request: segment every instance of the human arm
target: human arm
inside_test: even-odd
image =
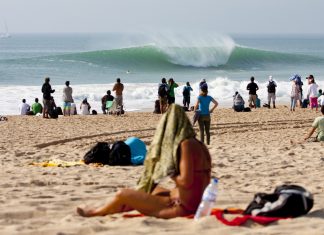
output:
[[[184,140],[180,145],[181,150],[181,154],[179,162],[179,168],[180,174],[172,178],[175,182],[177,186],[184,188],[190,188],[192,185],[194,181],[194,164],[192,155],[194,151],[191,149],[193,145],[192,145],[190,140]]]
[[[197,100],[197,101],[194,107],[194,111],[198,110],[199,106],[199,96]]]
[[[306,140],[310,138],[315,131],[317,129],[314,127],[312,127],[309,132],[310,133],[306,134],[304,140]]]
[[[212,98],[211,102],[212,101],[214,105],[213,104],[212,110],[211,108],[209,112],[211,113],[215,110],[218,105],[218,103],[215,99]]]

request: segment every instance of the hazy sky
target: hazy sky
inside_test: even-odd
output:
[[[289,33],[306,34],[324,34],[324,0],[319,0],[0,0],[0,21],[6,21],[11,33],[16,32],[106,32],[151,31],[155,32],[172,31],[188,31],[195,32],[204,31],[217,33],[258,34]],[[3,31],[4,25],[0,22],[0,32]]]

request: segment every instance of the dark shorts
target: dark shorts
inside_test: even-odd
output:
[[[190,96],[186,96],[188,97],[184,96],[183,99],[183,104],[190,104]]]
[[[168,97],[168,104],[176,103],[175,102],[175,97]]]

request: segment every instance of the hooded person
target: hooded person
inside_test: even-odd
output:
[[[272,76],[269,76],[269,81],[267,86],[268,92],[268,108],[270,108],[271,101],[272,99],[273,107],[274,108],[275,108],[276,92],[277,83],[274,81]]]
[[[244,111],[244,105],[245,103],[242,97],[239,93],[240,92],[236,91],[234,96],[233,97],[233,107],[234,111],[239,112],[240,112]]]
[[[93,216],[101,216],[133,210],[137,210],[145,215],[154,216],[160,218],[171,218],[193,214],[198,207],[204,190],[210,181],[211,167],[211,158],[206,146],[195,138],[195,133],[191,124],[182,107],[173,103],[162,117],[157,127],[156,132],[147,153],[144,165],[145,167],[143,173],[138,182],[136,190],[132,189],[121,189],[115,196],[113,200],[102,207],[97,209],[92,209],[76,208],[79,215],[88,217]],[[165,189],[158,185],[166,177],[170,177],[174,182],[176,186],[172,190]]]

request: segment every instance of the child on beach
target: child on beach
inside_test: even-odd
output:
[[[199,204],[204,190],[210,181],[211,175],[211,158],[206,146],[195,138],[195,133],[191,124],[182,107],[172,104],[167,111],[162,117],[158,125],[152,142],[147,153],[145,163],[145,168],[137,186],[137,190],[131,189],[121,189],[110,202],[100,208],[77,208],[77,213],[82,216],[88,217],[105,215],[136,210],[145,215],[166,219],[194,214]],[[159,181],[168,176],[175,182],[175,188],[170,190],[163,188],[158,185]]]
[[[322,116],[316,117],[312,125],[312,127],[309,132],[305,137],[304,140],[306,140],[310,138],[317,128],[317,132],[316,141],[324,141],[324,106],[322,106],[321,109]]]
[[[316,108],[316,111],[318,111],[318,93],[317,88],[318,90],[318,86],[315,82],[315,80],[313,76],[314,75],[309,75],[308,80],[309,86],[307,92],[307,96],[309,99],[310,107],[313,111],[313,108]]]
[[[85,98],[82,102],[80,106],[81,114],[82,115],[89,115],[90,113],[91,106],[90,105],[87,100],[87,98]]]

